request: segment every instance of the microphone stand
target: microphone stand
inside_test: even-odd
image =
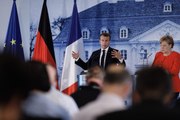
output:
[[[147,64],[148,66],[148,61],[149,57],[153,54],[151,52],[147,57]]]

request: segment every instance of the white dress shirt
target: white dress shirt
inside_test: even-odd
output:
[[[104,64],[103,69],[105,66],[107,53],[109,48],[108,46],[106,49],[102,49],[101,47],[100,59],[99,60],[99,65],[101,65],[101,59],[103,54],[103,50],[105,50],[105,52],[104,62],[103,66]]]
[[[81,108],[79,112],[74,116],[73,120],[92,120],[97,119],[95,118],[106,113],[111,112],[117,110],[122,110],[126,108],[124,100],[118,96],[112,93],[102,93],[97,99],[97,100],[90,103]]]

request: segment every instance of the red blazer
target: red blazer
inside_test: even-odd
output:
[[[162,52],[160,52],[156,53],[156,55],[154,61],[152,65],[154,66],[158,66],[162,67],[168,71],[172,76],[172,84],[174,92],[180,92],[180,80],[179,76],[180,68],[180,54],[178,52],[172,51],[170,55],[166,56],[164,56]]]

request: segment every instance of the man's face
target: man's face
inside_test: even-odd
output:
[[[109,47],[110,42],[110,38],[105,36],[101,36],[100,39],[100,44],[102,49],[107,49],[105,48]]]

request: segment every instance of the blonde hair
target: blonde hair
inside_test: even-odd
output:
[[[174,41],[172,37],[173,36],[167,35],[163,36],[160,40],[160,44],[165,41],[166,42],[170,45],[173,45],[171,47],[172,49],[174,45]]]

